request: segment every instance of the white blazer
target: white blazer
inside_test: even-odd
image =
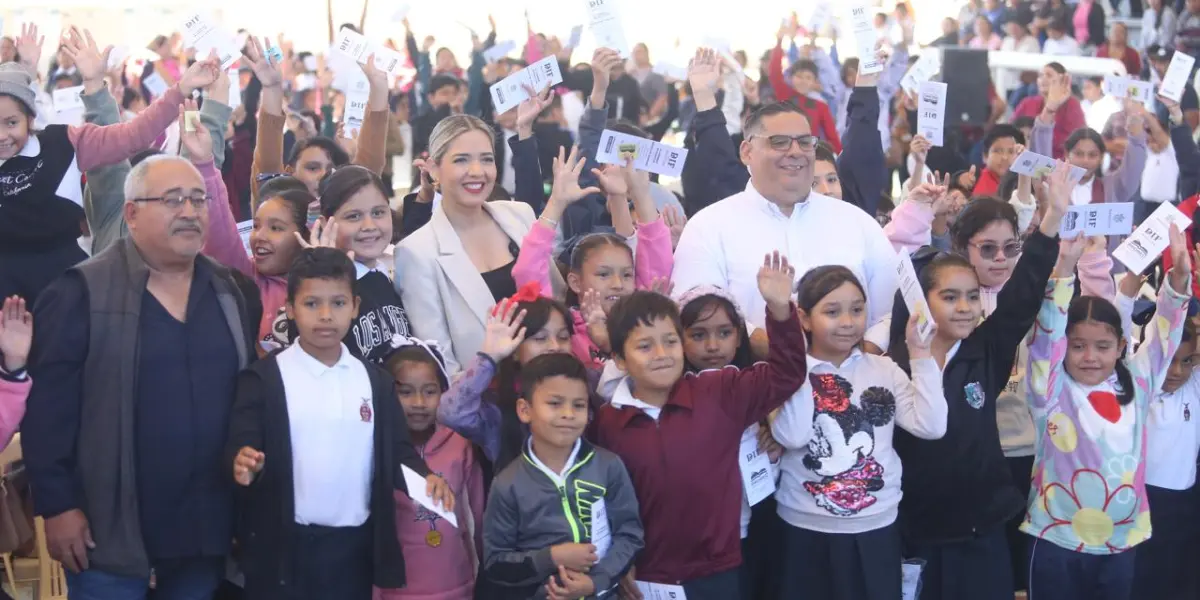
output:
[[[395,248],[395,281],[414,333],[419,338],[436,340],[443,351],[448,372],[454,374],[482,348],[488,316],[496,302],[481,275],[466,253],[458,236],[439,204],[432,211],[431,221],[401,241]],[[519,245],[530,230],[536,218],[532,209],[527,203],[511,201],[486,202],[483,207],[508,237]],[[549,267],[554,297],[561,298],[565,292],[565,283],[552,260]]]

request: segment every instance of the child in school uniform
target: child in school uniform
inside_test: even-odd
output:
[[[354,292],[356,269],[344,252],[327,247],[302,251],[290,271],[286,310],[298,333],[297,343],[252,365],[239,375],[226,452],[236,482],[241,486],[238,533],[246,597],[258,600],[370,600],[373,586],[385,589],[402,588],[406,581],[403,555],[396,535],[394,490],[429,494],[437,504],[453,511],[454,499],[445,480],[431,473],[413,446],[404,415],[395,399],[394,382],[388,374],[352,354],[342,341],[359,311],[359,301]],[[402,464],[426,480],[426,490],[407,490]]]
[[[629,476],[619,457],[582,439],[589,416],[588,376],[584,365],[572,355],[553,353],[537,357],[522,368],[522,396],[516,405],[520,421],[528,425],[531,433],[520,458],[508,465],[494,480],[484,520],[484,577],[490,587],[488,593],[475,595],[481,600],[615,598],[618,584],[643,546],[643,529],[639,520],[637,499]]]
[[[32,316],[26,307],[25,301],[19,297],[13,296],[4,300],[0,310],[0,451],[6,447],[19,427],[25,411],[25,407],[32,381],[26,372],[26,363],[32,343]]]
[[[1021,530],[1035,538],[1030,550],[1029,600],[1126,600],[1149,597],[1134,589],[1135,548],[1151,536],[1150,506],[1146,497],[1146,430],[1151,401],[1164,382],[1180,343],[1191,287],[1191,259],[1183,234],[1172,224],[1169,233],[1173,267],[1157,295],[1157,313],[1147,330],[1144,344],[1128,360],[1121,315],[1109,300],[1085,296],[1072,300],[1074,264],[1061,260],[1047,288],[1029,347],[1027,386],[1038,438],[1028,512]],[[1078,239],[1068,243],[1082,247],[1084,240]]]
[[[1195,567],[1200,555],[1200,506],[1196,489],[1197,459],[1200,448],[1200,377],[1195,368],[1199,357],[1195,324],[1190,320],[1185,323],[1180,344],[1173,357],[1160,391],[1150,402],[1147,422],[1146,489],[1153,535],[1136,549],[1134,590],[1143,598],[1200,598],[1200,581]]]
[[[397,348],[385,361],[385,366],[394,378],[396,393],[418,453],[432,471],[444,479],[457,500],[455,511],[457,528],[436,513],[425,508],[400,491],[395,492],[396,525],[405,561],[408,579],[403,590],[375,589],[374,600],[469,600],[473,596],[476,573],[476,561],[482,552],[482,526],[484,503],[483,475],[472,444],[452,430],[438,423],[436,417],[438,406],[449,387],[444,359],[435,342],[405,338],[392,341]]]
[[[918,317],[909,318],[907,343],[912,379],[889,358],[863,353],[859,347],[866,330],[866,298],[864,288],[851,271],[843,266],[828,265],[808,271],[799,283],[798,302],[800,319],[808,337],[808,380],[797,397],[784,406],[772,423],[772,435],[786,450],[780,465],[781,481],[776,495],[780,516],[786,523],[784,562],[788,567],[781,586],[781,598],[815,597],[848,600],[900,600],[903,556],[900,529],[896,524],[901,495],[902,465],[892,443],[896,426],[921,439],[939,439],[946,433],[947,409],[940,370],[930,351],[933,333],[923,340],[917,333]]]
[[[610,312],[607,325],[617,365],[626,373],[610,403],[600,408],[593,424],[593,440],[623,458],[634,483],[646,532],[646,550],[638,556],[636,570],[623,584],[627,589],[639,580],[669,594],[683,592],[689,600],[735,600],[740,597],[739,572],[742,561],[738,520],[744,492],[739,467],[740,444],[744,431],[787,401],[802,385],[805,373],[804,336],[791,302],[794,269],[776,252],[767,256],[758,276],[758,287],[767,304],[768,361],[743,369],[728,368],[684,374],[685,360],[681,342],[683,332],[677,304],[654,292],[638,291],[618,301]]]

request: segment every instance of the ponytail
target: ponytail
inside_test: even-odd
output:
[[[1130,404],[1134,398],[1134,386],[1131,373],[1125,359],[1127,353],[1127,349],[1118,360],[1115,366],[1115,371],[1120,389],[1118,396],[1118,403],[1123,406]]]

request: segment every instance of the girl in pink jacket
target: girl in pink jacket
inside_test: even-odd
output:
[[[32,315],[26,308],[26,302],[19,297],[13,296],[6,299],[0,307],[0,451],[7,446],[18,428],[25,411],[26,401],[32,383],[25,370],[32,339]]]
[[[457,527],[418,504],[403,492],[395,491],[396,527],[405,560],[407,587],[395,590],[374,589],[373,600],[470,600],[473,596],[478,560],[482,552],[482,524],[484,504],[483,475],[473,445],[454,431],[436,422],[438,406],[450,387],[443,359],[435,344],[411,338],[393,338],[392,343],[397,348],[384,363],[395,380],[395,387],[413,442],[431,471],[444,478],[460,501],[455,504]]]

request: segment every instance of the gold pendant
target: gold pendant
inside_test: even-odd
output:
[[[435,530],[431,530],[426,534],[425,538],[427,545],[431,547],[436,548],[440,546],[442,542],[442,534]]]

